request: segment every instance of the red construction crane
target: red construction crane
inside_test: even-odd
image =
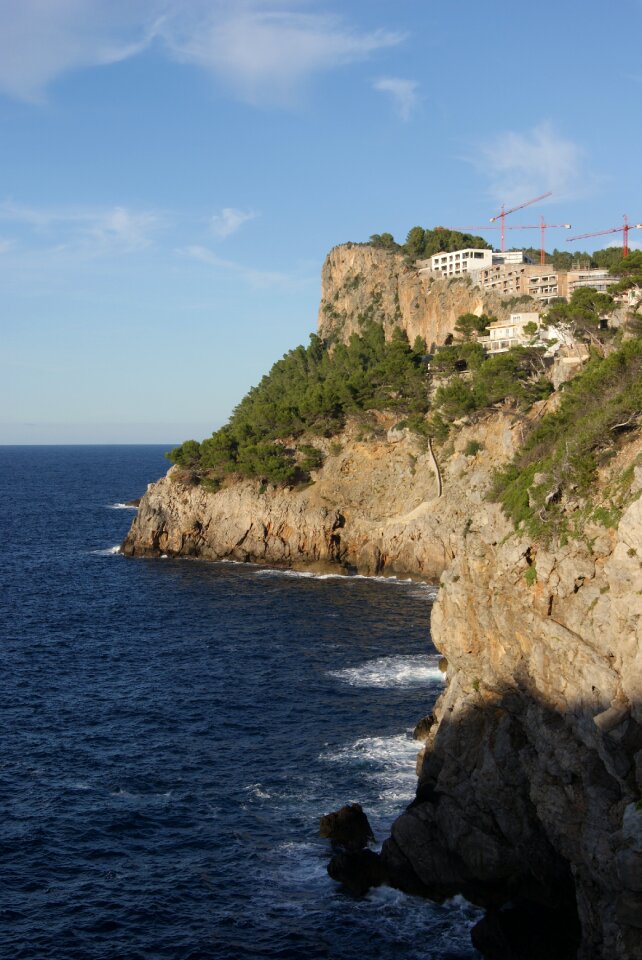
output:
[[[520,225],[498,226],[489,227],[485,225],[480,225],[465,227],[453,227],[448,229],[463,231],[464,230],[493,230],[540,229],[540,264],[544,266],[545,260],[545,232],[548,228],[571,229],[572,224],[552,224],[546,223],[542,215],[539,225]],[[445,228],[436,228],[440,230]]]
[[[490,223],[500,220],[501,238],[501,251],[505,251],[505,217],[510,214],[531,205],[552,195],[551,191],[546,193],[507,210],[504,209],[503,203],[499,214],[490,218]]]
[[[629,252],[628,239],[628,234],[630,229],[642,229],[642,223],[632,224],[628,223],[627,215],[623,215],[623,226],[595,232],[587,233],[573,237],[567,238],[568,242],[586,238],[621,232],[623,233],[623,257],[627,257]]]

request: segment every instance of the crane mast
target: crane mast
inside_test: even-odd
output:
[[[476,225],[464,227],[453,227],[448,229],[463,231],[462,230],[529,230],[540,229],[540,264],[544,266],[545,260],[545,231],[550,228],[565,229],[571,229],[572,224],[552,224],[546,223],[542,215],[539,225],[518,225],[498,226]],[[501,250],[504,251],[504,245]]]
[[[506,211],[503,203],[499,214],[490,218],[491,223],[499,220],[501,232],[501,251],[505,252],[505,217],[517,211],[549,197],[553,194],[551,191],[529,200]]]

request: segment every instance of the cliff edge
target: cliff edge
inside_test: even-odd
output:
[[[447,895],[459,891],[491,910],[492,922],[479,930],[478,947],[493,946],[497,956],[577,956],[585,959],[642,957],[642,500],[635,498],[614,530],[595,525],[584,537],[551,549],[517,537],[501,542],[502,527],[487,526],[487,515],[475,513],[465,536],[458,536],[432,615],[432,639],[448,661],[448,686],[437,704],[420,761],[417,800],[396,822],[383,854],[394,883],[411,890],[414,884]],[[634,466],[633,497],[642,493],[641,441],[638,437],[609,467],[611,478]],[[531,941],[514,954],[500,950],[511,942],[507,906],[521,906],[520,928]],[[538,937],[548,921],[559,952],[538,952]],[[574,911],[580,926],[573,937]]]
[[[320,337],[347,340],[352,333],[358,333],[365,318],[381,324],[389,336],[395,324],[405,331],[411,344],[417,336],[423,337],[430,350],[442,343],[453,333],[458,317],[464,313],[491,314],[502,320],[507,318],[511,309],[510,301],[494,293],[472,286],[466,278],[454,280],[419,271],[400,253],[365,244],[344,244],[331,249],[322,267],[321,300],[318,317],[318,332]]]
[[[606,361],[589,365],[582,389],[547,394],[545,362],[531,350],[486,360],[478,344],[470,341],[437,353],[462,313],[506,315],[510,301],[493,302],[465,283],[426,278],[407,266],[400,254],[362,245],[345,245],[332,251],[324,264],[318,343],[295,352],[241,411],[233,428],[224,428],[203,444],[188,441],[168,475],[148,488],[122,549],[129,556],[181,556],[377,574],[412,574],[441,582],[432,617],[432,638],[448,662],[446,690],[424,723],[416,799],[396,822],[380,856],[388,880],[402,889],[440,899],[461,893],[488,911],[472,938],[490,960],[571,960],[642,960],[642,522],[641,341],[605,345]],[[498,471],[511,462],[513,507],[522,511],[517,528],[490,494]],[[281,398],[291,379],[313,382],[284,407]],[[426,341],[428,357],[392,332],[395,326]],[[300,427],[298,436],[275,431],[277,417]],[[318,408],[324,412],[323,429],[306,433]],[[389,350],[372,336],[373,323],[385,328]],[[269,480],[268,469],[284,470],[292,480]],[[538,518],[561,521],[548,536]],[[255,430],[253,446],[239,447],[248,430]],[[367,375],[356,367],[362,354],[370,364]],[[364,390],[372,374],[377,390]],[[518,459],[531,442],[529,460]]]

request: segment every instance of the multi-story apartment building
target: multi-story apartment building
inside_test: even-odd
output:
[[[418,272],[442,273],[448,277],[474,273],[480,270],[488,269],[494,265],[511,265],[527,263],[531,262],[523,251],[513,251],[499,252],[481,248],[470,248],[462,250],[449,252],[440,252],[425,260],[417,261]]]
[[[493,250],[468,248],[463,250],[437,253],[426,260],[418,261],[417,266],[420,272],[441,273],[448,277],[459,276],[491,265],[493,261]]]
[[[612,283],[618,282],[604,269],[577,269],[568,271],[556,270],[550,265],[533,264],[522,251],[495,252],[487,249],[468,248],[464,250],[437,253],[428,259],[416,262],[419,274],[440,273],[448,277],[469,276],[473,283],[483,288],[510,296],[529,296],[541,303],[548,303],[557,298],[569,299],[576,289],[584,285],[604,293]]]
[[[569,298],[577,287],[587,286],[591,287],[600,292],[608,292],[608,288],[612,285],[618,282],[618,278],[610,276],[608,270],[596,268],[592,269],[588,268],[583,270],[572,270],[568,272],[567,279],[567,294]]]

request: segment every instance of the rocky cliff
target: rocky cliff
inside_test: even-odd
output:
[[[453,281],[419,272],[405,261],[403,254],[367,245],[345,244],[332,249],[322,268],[322,289],[318,323],[319,335],[325,338],[334,336],[343,339],[360,330],[360,320],[371,318],[381,323],[389,333],[395,324],[405,330],[411,343],[418,335],[424,338],[429,348],[441,344],[453,330],[458,317],[463,313],[492,314],[503,320],[510,311],[510,302],[491,292],[474,287],[465,279]]]
[[[478,933],[479,946],[491,945],[490,956],[574,956],[572,917],[576,906],[580,925],[579,958],[638,958],[642,953],[642,499],[629,505],[616,529],[591,528],[584,537],[552,550],[515,537],[502,538],[504,528],[476,511],[464,537],[459,531],[432,615],[433,639],[448,661],[448,685],[435,710],[420,762],[417,801],[396,823],[383,856],[394,882],[411,889],[415,885],[447,895],[457,890],[495,911]],[[610,468],[611,478],[640,461],[640,439],[627,446]],[[519,911],[519,927],[530,940],[516,947],[511,937],[509,902]],[[537,951],[547,923],[551,924],[560,953]],[[642,492],[642,466],[635,466],[634,495]]]
[[[460,892],[488,910],[473,937],[488,958],[641,960],[642,948],[642,436],[635,430],[602,470],[595,489],[608,490],[625,472],[632,478],[626,509],[617,521],[605,511],[603,525],[587,525],[581,534],[551,546],[520,536],[488,494],[494,470],[513,456],[529,423],[557,402],[554,396],[522,416],[509,403],[455,426],[448,441],[434,450],[413,433],[397,427],[394,415],[371,412],[349,421],[341,435],[317,442],[326,457],[308,485],[285,489],[251,480],[227,479],[216,493],[193,481],[189,471],[172,468],[167,476],[148,488],[122,550],[129,555],[170,555],[340,569],[370,573],[410,573],[442,582],[432,618],[432,635],[448,663],[447,686],[432,715],[424,721],[417,799],[397,821],[381,855],[387,880],[403,889],[440,899]],[[395,323],[433,343],[444,342],[460,312],[506,312],[508,305],[491,303],[464,282],[428,281],[405,266],[401,255],[348,244],[331,252],[324,267],[320,334],[342,338],[359,329],[360,317],[371,316],[391,329]]]
[[[313,473],[313,484],[288,490],[250,480],[232,481],[215,494],[207,491],[174,466],[165,477],[148,488],[122,550],[126,555],[167,555],[248,561],[292,566],[337,564],[346,570],[363,573],[413,574],[437,580],[453,556],[455,534],[467,524],[473,504],[481,505],[489,476],[489,464],[507,459],[515,443],[509,412],[488,418],[482,427],[463,428],[439,471],[446,494],[438,497],[437,463],[426,444],[408,430],[396,430],[393,417],[380,414],[366,426],[354,420],[332,441],[316,441],[327,453],[323,467]],[[485,439],[482,450],[472,457],[462,454],[471,437],[479,435],[481,428]],[[489,510],[500,521],[497,506]]]

